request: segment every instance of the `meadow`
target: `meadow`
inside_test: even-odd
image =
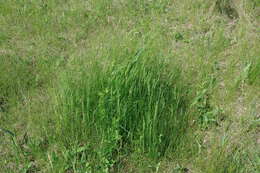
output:
[[[260,172],[260,7],[260,0],[43,0],[0,0],[0,172],[7,173],[122,173],[255,173]]]

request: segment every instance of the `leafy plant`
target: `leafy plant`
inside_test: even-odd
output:
[[[198,91],[194,101],[191,106],[195,106],[199,115],[198,118],[198,122],[200,127],[204,129],[206,129],[210,127],[210,125],[214,124],[218,124],[218,116],[221,112],[221,110],[217,108],[212,107],[212,106],[210,103],[210,96],[213,88],[214,88],[216,81],[214,75],[210,75],[201,86],[202,91]]]

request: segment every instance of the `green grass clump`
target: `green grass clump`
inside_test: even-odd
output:
[[[72,76],[66,77],[65,82],[61,87],[60,97],[60,116],[59,123],[60,127],[59,132],[65,144],[78,144],[84,142],[89,144],[93,147],[98,147],[97,151],[103,151],[107,160],[112,161],[113,158],[121,152],[126,153],[138,151],[151,157],[157,158],[164,155],[166,151],[171,151],[175,150],[185,134],[188,121],[188,117],[186,112],[187,102],[187,91],[184,86],[184,82],[180,79],[180,71],[176,68],[170,72],[165,64],[161,60],[157,60],[156,57],[147,57],[146,51],[138,53],[129,59],[127,63],[119,64],[115,63],[108,68],[104,70],[99,66],[90,74],[83,71],[76,79]]]
[[[251,65],[249,70],[248,79],[250,84],[260,85],[260,60],[259,58],[255,60]]]

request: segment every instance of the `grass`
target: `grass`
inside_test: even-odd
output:
[[[58,123],[60,127],[58,131],[65,146],[69,144],[80,145],[86,145],[96,152],[103,151],[105,155],[98,160],[106,159],[111,162],[118,162],[116,155],[140,150],[141,153],[147,153],[150,157],[157,158],[163,156],[167,151],[176,149],[185,133],[188,124],[186,96],[187,90],[184,89],[184,85],[180,80],[178,68],[171,72],[167,72],[167,67],[155,57],[154,52],[144,51],[136,52],[136,55],[129,55],[130,62],[119,65],[115,64],[105,70],[101,67],[97,67],[93,69],[93,74],[82,70],[78,77],[74,80],[75,75],[65,74],[65,81],[60,88],[61,92],[58,99],[61,105],[60,115]],[[63,138],[66,133],[69,138]],[[94,162],[93,166],[98,164]],[[166,121],[159,121],[163,119]]]
[[[0,167],[3,172],[153,172],[177,172],[216,173],[259,172],[259,118],[260,60],[258,28],[259,24],[259,1],[207,0],[161,0],[157,1],[135,0],[131,1],[121,0],[74,0],[28,1],[0,0]]]

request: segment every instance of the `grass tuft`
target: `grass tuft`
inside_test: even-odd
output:
[[[60,118],[59,123],[60,127],[59,132],[63,138],[66,133],[67,139],[63,142],[77,144],[83,141],[90,143],[90,145],[100,145],[98,150],[106,152],[108,156],[108,160],[113,159],[114,154],[120,152],[127,153],[140,150],[140,152],[156,158],[164,155],[166,151],[176,149],[186,130],[188,121],[187,110],[187,91],[183,82],[180,77],[180,72],[178,68],[169,71],[165,63],[155,57],[148,57],[145,51],[136,53],[127,63],[120,64],[114,63],[109,68],[104,70],[98,65],[90,75],[83,71],[75,80],[72,76],[66,77],[65,82],[62,86],[60,94]]]

